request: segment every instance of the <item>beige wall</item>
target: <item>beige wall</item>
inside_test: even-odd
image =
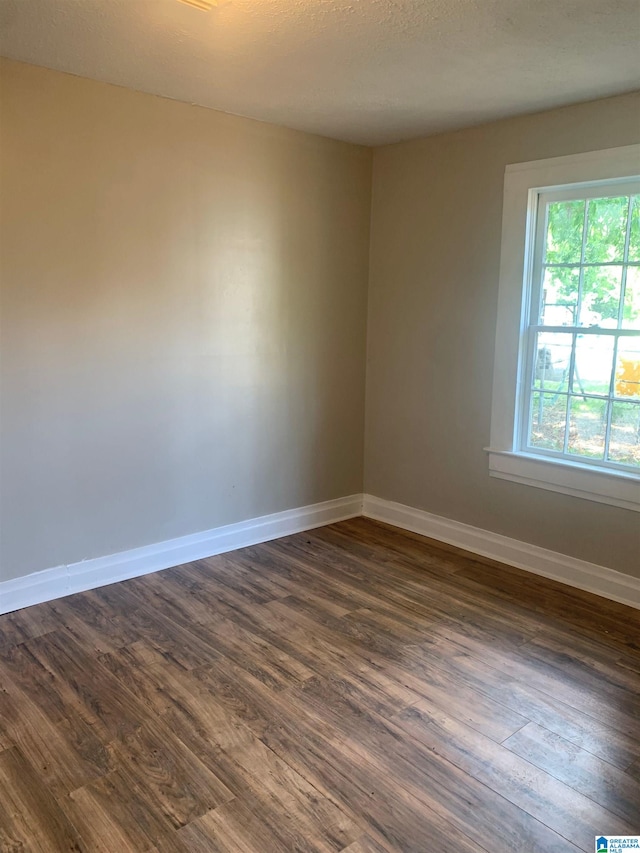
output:
[[[0,430],[0,580],[253,517],[363,490],[363,439],[371,151],[34,67],[4,60],[0,64],[1,289]],[[375,150],[369,305],[365,491],[640,576],[638,514],[490,478],[483,447],[488,445],[504,164],[640,141],[640,96],[624,96]]]
[[[640,142],[640,96],[629,95],[497,123],[414,142],[382,148],[375,151],[369,310],[365,461],[366,492],[606,566],[640,577],[640,518],[637,513],[489,477],[484,447],[488,446],[500,249],[503,177],[506,164]]]
[[[1,62],[1,411],[1,579],[7,579],[45,568],[128,549],[255,516],[359,492],[362,487],[366,302],[370,213],[371,151],[18,63]]]

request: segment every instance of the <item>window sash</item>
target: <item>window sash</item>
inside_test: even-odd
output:
[[[631,225],[631,197],[629,201],[623,258],[615,262],[593,263],[585,262],[588,205],[585,205],[580,261],[572,263],[548,263],[544,261],[548,224],[548,208],[553,202],[574,201],[636,195],[640,193],[640,179],[626,179],[550,189],[542,188],[530,190],[529,255],[526,263],[525,296],[523,303],[523,338],[518,373],[518,387],[520,391],[517,397],[514,444],[518,451],[577,463],[591,469],[610,469],[638,474],[638,466],[628,465],[607,459],[610,445],[613,402],[637,402],[628,398],[615,395],[615,381],[619,338],[624,337],[640,337],[640,330],[591,326],[585,327],[573,325],[559,326],[538,323],[545,268],[559,267],[579,269],[579,278],[575,317],[579,319],[585,268],[600,266],[622,266],[622,275],[617,325],[620,326],[623,312],[628,268],[640,266],[640,262],[628,262]],[[568,372],[568,389],[556,395],[569,398],[565,418],[565,438],[563,451],[537,447],[529,443],[529,427],[533,404],[533,394],[539,391],[534,386],[537,353],[535,343],[539,333],[572,334],[572,344]],[[603,459],[594,459],[567,452],[570,424],[569,399],[583,396],[606,402],[606,418]],[[578,335],[611,336],[614,340],[611,371],[608,394],[574,393],[575,364]]]

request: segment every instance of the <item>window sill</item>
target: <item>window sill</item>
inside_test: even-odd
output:
[[[564,460],[557,460],[521,453],[486,448],[489,455],[490,476],[528,485],[640,512],[640,475],[625,472],[597,470]]]

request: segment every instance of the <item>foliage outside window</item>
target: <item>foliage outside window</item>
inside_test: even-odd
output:
[[[522,449],[623,469],[640,469],[640,193],[616,186],[539,193],[532,272],[530,315],[524,383]]]

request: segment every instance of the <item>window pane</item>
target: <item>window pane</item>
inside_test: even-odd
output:
[[[609,262],[623,259],[628,207],[628,197],[613,198],[591,199],[588,203],[587,241],[585,253],[585,261],[591,263]]]
[[[545,270],[542,290],[539,323],[546,325],[577,325],[577,306],[579,286],[579,268],[561,268],[549,268]]]
[[[604,455],[604,447],[606,427],[607,401],[580,397],[571,397],[570,404],[568,453],[585,457],[602,459]]]
[[[533,392],[532,397],[529,424],[529,446],[563,452],[566,424],[567,396]]]
[[[573,334],[560,334],[541,332],[537,334],[533,383],[535,389],[543,389],[555,391],[568,391],[569,368],[573,339]]]
[[[632,337],[627,338],[621,337],[619,341],[616,362],[615,389],[615,395],[619,397],[625,397],[640,398],[640,335],[638,338]]]
[[[604,266],[602,267],[585,267],[583,273],[583,279],[582,298],[578,325],[587,326],[600,326],[604,328],[617,328],[623,266]]]
[[[585,204],[584,200],[553,203],[549,204],[547,210],[548,221],[547,228],[546,253],[545,259],[546,263],[579,263],[581,259]]]
[[[622,322],[622,328],[630,329],[635,328],[640,330],[640,268],[636,267],[628,267],[627,272],[623,313]]]
[[[632,197],[630,238],[629,253],[628,257],[629,261],[640,261],[640,195],[636,195]]]
[[[623,464],[640,466],[640,404],[613,402],[610,438],[608,459]]]
[[[614,336],[594,335],[578,335],[576,345],[576,354],[572,389],[574,393],[609,395],[612,369],[614,342]]]

